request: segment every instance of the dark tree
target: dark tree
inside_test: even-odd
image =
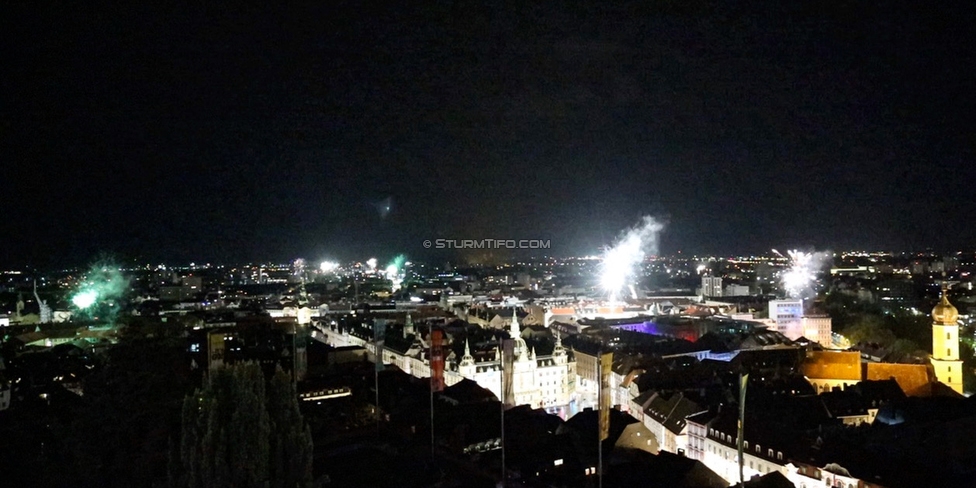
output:
[[[86,379],[84,396],[77,416],[72,423],[70,434],[80,486],[118,487],[150,486],[166,478],[170,438],[177,437],[180,430],[180,413],[182,399],[192,386],[189,368],[184,353],[184,341],[177,339],[151,339],[135,338],[123,340],[108,352],[104,367]]]
[[[175,486],[194,488],[271,486],[280,487],[302,486],[311,479],[311,435],[298,409],[298,400],[291,379],[279,369],[266,388],[264,376],[259,365],[251,362],[213,370],[203,388],[185,398],[183,410],[183,428],[181,441],[179,471],[171,474]]]
[[[279,366],[269,384],[267,406],[271,425],[270,448],[270,466],[271,486],[277,488],[303,486],[311,481],[312,473],[312,438],[310,428],[304,421],[298,406],[296,387],[289,376]]]

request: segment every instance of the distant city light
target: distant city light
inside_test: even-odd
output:
[[[366,263],[370,271],[372,271],[376,269],[377,263],[377,259],[375,258],[370,258]]]
[[[339,267],[338,263],[331,261],[323,261],[320,265],[320,270],[325,273],[329,273],[335,271]]]

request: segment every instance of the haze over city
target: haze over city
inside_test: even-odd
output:
[[[976,486],[976,201],[975,10],[970,2],[802,2],[791,6],[690,1],[512,2],[163,2],[128,5],[13,2],[0,15],[0,485],[7,487],[231,488],[456,487],[898,488]]]
[[[420,253],[424,238],[551,239],[555,255],[586,255],[601,249],[644,214],[668,223],[662,253],[741,254],[804,246],[836,249],[963,250],[976,239],[968,218],[976,209],[968,183],[973,180],[972,10],[963,1],[932,8],[908,2],[813,4],[756,9],[700,2],[606,2],[555,6],[344,4],[243,5],[234,9],[119,5],[108,10],[14,4],[3,18],[5,112],[1,150],[7,187],[3,218],[10,231],[0,252],[0,264],[59,265],[84,263],[103,252],[145,261],[281,261],[330,252],[351,260],[364,253]]]

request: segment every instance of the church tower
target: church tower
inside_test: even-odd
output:
[[[512,381],[512,390],[516,405],[528,404],[535,408],[539,407],[539,390],[536,384],[536,372],[537,362],[533,351],[530,357],[530,351],[525,341],[522,337],[518,321],[517,313],[514,309],[509,333],[514,342],[514,355]]]
[[[406,315],[404,328],[403,329],[403,338],[406,338],[411,335],[415,335],[415,331],[413,322],[409,311]]]
[[[528,348],[525,341],[521,336],[520,326],[518,320],[517,313],[513,308],[513,315],[510,324],[509,336],[515,341],[514,352],[515,360],[518,361],[524,362],[528,361]]]
[[[932,312],[933,324],[932,328],[933,340],[933,348],[931,361],[937,380],[961,394],[963,393],[963,363],[960,359],[959,350],[959,339],[958,310],[948,301],[947,292],[947,286],[943,284],[940,302],[934,308]]]
[[[475,361],[470,351],[469,343],[468,339],[465,339],[465,345],[464,354],[458,366],[459,372],[462,377],[474,380],[476,371]]]

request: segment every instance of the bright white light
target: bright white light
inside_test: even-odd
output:
[[[320,265],[320,270],[325,273],[333,272],[339,267],[338,263],[330,261],[323,261]]]
[[[789,259],[790,263],[790,267],[780,275],[780,282],[783,289],[791,298],[802,298],[811,291],[816,280],[816,273],[822,265],[827,254],[825,253],[808,253],[796,250],[787,251],[787,256],[784,256],[774,249],[773,252]]]
[[[658,233],[664,226],[651,217],[644,217],[639,225],[628,230],[620,239],[616,245],[605,252],[601,265],[600,276],[600,286],[609,293],[611,302],[615,300],[618,294],[627,286],[632,284],[628,282],[635,278],[638,265],[643,261],[646,252],[653,254],[657,253]]]
[[[72,303],[77,307],[81,309],[85,309],[91,306],[96,302],[97,298],[97,292],[93,290],[89,290],[76,294],[72,299]]]
[[[702,274],[707,268],[707,266],[703,264],[699,264],[696,269],[696,271],[698,274]]]
[[[606,253],[603,260],[601,274],[601,286],[606,290],[613,294],[620,290],[625,284],[632,271],[631,267],[634,261],[640,259],[640,256],[634,256],[635,250],[632,241],[610,249]],[[638,247],[635,251],[640,251]]]
[[[307,264],[305,259],[299,258],[292,263],[293,267],[294,274],[297,276],[301,276],[304,271]]]
[[[377,259],[375,258],[371,258],[367,261],[367,265],[370,270],[375,270],[375,269],[377,265]]]
[[[400,274],[399,270],[395,264],[391,264],[385,268],[384,273],[385,277],[392,282],[392,291],[396,292],[399,290],[402,284],[403,280],[402,276]]]

